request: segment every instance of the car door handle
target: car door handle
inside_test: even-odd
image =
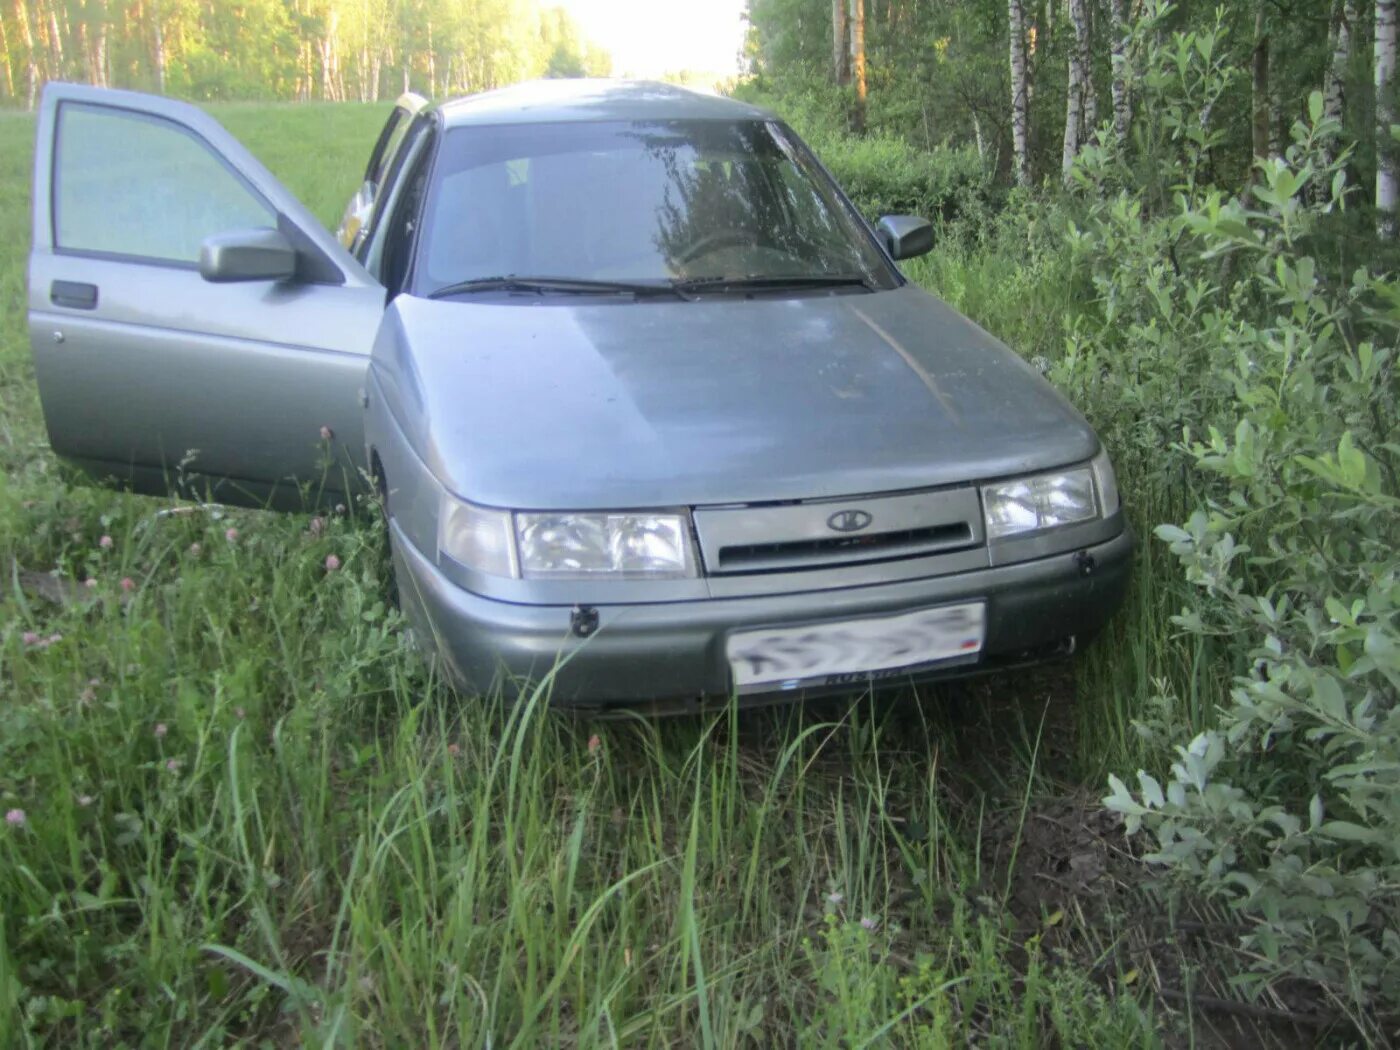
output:
[[[51,285],[50,298],[53,305],[77,309],[94,310],[98,302],[98,286],[89,283],[54,280]]]

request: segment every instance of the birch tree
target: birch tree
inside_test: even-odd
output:
[[[23,59],[25,67],[25,94],[26,106],[31,109],[35,106],[40,80],[39,58],[36,51],[29,10],[24,0],[14,0],[13,10],[18,31],[18,44],[23,50]]]
[[[1008,0],[1010,77],[1011,81],[1011,116],[1013,147],[1013,162],[1017,184],[1028,187],[1031,181],[1029,159],[1029,90],[1026,45],[1026,30],[1024,0]]]
[[[865,37],[865,0],[853,0],[851,25],[852,47],[852,73],[855,85],[856,98],[853,125],[858,133],[865,131],[867,95]]]
[[[1392,82],[1396,60],[1396,0],[1375,0],[1374,65],[1374,79],[1376,103],[1376,121],[1375,136],[1377,159],[1376,190],[1377,234],[1385,239],[1394,239],[1397,232],[1397,196],[1400,191],[1400,177],[1391,129],[1395,122],[1395,105]]]
[[[14,85],[11,66],[10,53],[10,46],[3,13],[0,11],[0,89],[3,89],[3,97],[8,99],[14,97]]]
[[[1269,88],[1269,38],[1266,30],[1263,0],[1259,0],[1256,8],[1254,44],[1251,56],[1252,110],[1252,152],[1255,163],[1270,156],[1272,116],[1272,101]]]
[[[1329,62],[1324,78],[1324,119],[1335,121],[1339,126],[1343,122],[1345,114],[1346,79],[1352,52],[1352,28],[1358,18],[1354,0],[1335,0],[1332,20],[1329,30]],[[1324,144],[1324,155],[1329,163],[1335,163],[1340,149],[1335,139]]]
[[[1126,0],[1109,0],[1111,45],[1111,77],[1110,86],[1113,108],[1115,137],[1120,148],[1126,148],[1131,124],[1131,101],[1127,78],[1128,74]]]
[[[1346,76],[1351,59],[1352,41],[1352,27],[1358,17],[1354,0],[1335,0],[1329,35],[1330,58],[1324,79],[1324,118],[1341,122],[1344,117]]]
[[[844,86],[850,83],[850,33],[848,0],[832,0],[832,26],[833,30],[832,63],[833,79],[838,86]]]
[[[1065,123],[1062,154],[1062,175],[1067,185],[1070,181],[1072,168],[1083,141],[1088,135],[1091,116],[1088,98],[1090,91],[1089,51],[1090,41],[1088,14],[1085,0],[1068,0],[1068,11],[1074,38],[1069,57]]]

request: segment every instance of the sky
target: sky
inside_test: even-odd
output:
[[[737,73],[739,50],[743,41],[745,0],[548,0],[543,6],[561,6],[571,15],[590,39],[612,53],[614,76],[653,77],[683,69],[707,72],[723,77]]]

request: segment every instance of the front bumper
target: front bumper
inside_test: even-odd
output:
[[[416,630],[430,642],[457,687],[482,691],[503,680],[542,679],[554,670],[550,696],[556,704],[587,706],[634,705],[682,706],[705,699],[727,697],[733,688],[724,646],[729,631],[893,614],[937,605],[980,599],[986,601],[986,634],[983,652],[974,661],[939,665],[899,677],[898,681],[972,674],[1065,651],[1095,635],[1122,601],[1130,570],[1132,538],[1127,530],[1104,542],[1044,558],[949,575],[864,586],[762,596],[596,606],[598,628],[586,638],[573,633],[574,607],[509,603],[472,594],[445,577],[390,520],[391,543],[401,602]],[[745,693],[742,702],[764,702],[775,695]]]

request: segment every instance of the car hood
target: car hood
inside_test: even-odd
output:
[[[374,351],[375,386],[418,455],[451,492],[486,505],[524,509],[636,508],[812,499],[931,487],[1064,465],[1092,457],[1099,444],[1088,424],[1035,370],[987,333],[920,288],[907,287],[880,293],[691,301],[432,301],[401,295],[392,305]]]

